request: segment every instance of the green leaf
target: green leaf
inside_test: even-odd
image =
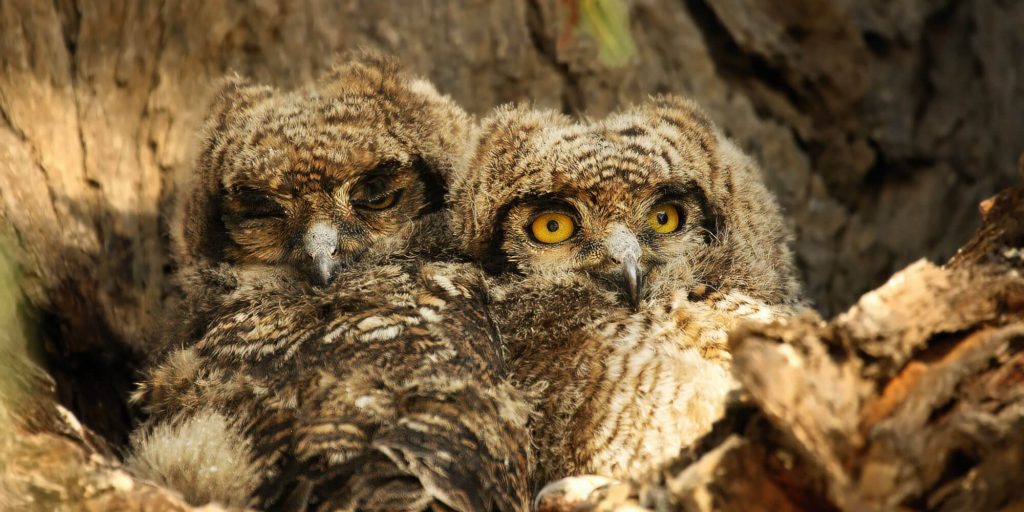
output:
[[[598,42],[599,48],[598,58],[604,64],[611,67],[619,67],[627,63],[635,52],[635,47],[631,33],[629,19],[629,9],[626,0],[579,0],[579,8],[581,28]]]

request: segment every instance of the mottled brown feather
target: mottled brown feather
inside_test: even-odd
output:
[[[316,84],[287,93],[237,77],[227,79],[215,99],[203,131],[204,136],[192,179],[184,185],[172,228],[173,250],[177,265],[210,267],[220,263],[243,264],[291,265],[301,269],[309,261],[300,241],[310,225],[321,220],[339,228],[338,259],[343,261],[407,250],[416,218],[442,207],[447,180],[456,161],[461,157],[472,126],[466,113],[426,81],[404,73],[394,60],[372,52],[363,52],[335,67]],[[379,211],[361,210],[355,204],[363,198],[362,180],[374,173],[392,176],[389,187],[405,189],[394,207]]]
[[[760,171],[692,102],[663,95],[600,120],[573,120],[560,114],[521,106],[501,107],[483,121],[475,147],[454,176],[451,188],[453,229],[465,250],[489,270],[491,315],[506,345],[513,374],[521,388],[537,391],[537,414],[531,423],[538,463],[534,486],[568,475],[595,473],[617,478],[639,478],[668,461],[707,430],[720,413],[732,384],[726,343],[728,330],[744,319],[771,320],[791,314],[801,301],[786,230],[776,202],[762,181]],[[632,308],[621,277],[624,260],[612,250],[615,233],[629,233],[635,241],[645,279],[643,295]],[[547,245],[530,236],[531,219],[546,211],[561,211],[575,219],[576,231],[565,242]],[[682,227],[666,236],[652,232],[646,221],[650,207],[670,197],[685,217]]]
[[[147,373],[134,398],[151,416],[133,438],[138,470],[184,492],[189,500],[316,510],[524,510],[528,507],[527,474],[531,463],[526,425],[529,409],[523,394],[505,382],[499,342],[487,315],[482,275],[471,265],[425,263],[449,253],[444,212],[438,212],[446,184],[472,129],[465,113],[426,82],[407,76],[389,59],[365,53],[336,69],[315,86],[290,94],[232,79],[214,104],[193,186],[186,189],[176,232],[177,275],[187,298],[169,316],[164,333],[167,351]],[[296,243],[312,222],[325,219],[340,228],[338,267],[330,284],[315,287],[307,278],[307,257]],[[405,191],[391,213],[360,217],[351,211],[359,192],[352,184],[383,170]],[[188,446],[175,437],[198,431],[222,433],[223,445],[210,453],[165,454],[162,446]],[[276,213],[270,222],[246,223],[246,215]],[[194,479],[219,464],[220,478]]]
[[[279,503],[299,478],[312,482],[311,504],[324,509],[365,510],[390,509],[398,503],[407,503],[411,510],[424,510],[438,503],[455,510],[523,510],[527,507],[526,474],[530,465],[526,424],[529,410],[524,395],[503,381],[503,363],[486,315],[482,274],[467,264],[422,264],[409,260],[392,264],[360,265],[344,270],[334,286],[313,289],[300,279],[280,279],[250,288],[248,271],[227,270],[239,286],[223,298],[205,334],[192,345],[173,352],[167,363],[154,369],[136,397],[157,417],[173,423],[197,410],[215,410],[233,420],[232,426],[252,444],[253,464],[261,470],[255,504]]]

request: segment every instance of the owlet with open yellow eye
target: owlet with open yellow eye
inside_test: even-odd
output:
[[[532,425],[538,463],[534,486],[562,477],[590,472],[616,478],[639,478],[667,462],[707,430],[721,412],[732,383],[728,370],[727,331],[745,318],[767,320],[792,313],[802,303],[786,232],[776,201],[762,181],[760,170],[691,103],[668,95],[599,120],[576,121],[557,113],[520,107],[501,107],[484,120],[472,154],[456,172],[451,189],[454,229],[466,252],[476,258],[490,275],[490,312],[510,356],[509,364],[519,385],[541,391]]]

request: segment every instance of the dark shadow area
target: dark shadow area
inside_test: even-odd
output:
[[[141,372],[159,350],[161,311],[145,316],[137,305],[148,286],[160,289],[166,302],[174,291],[169,283],[173,269],[167,254],[167,228],[163,219],[156,216],[115,211],[105,204],[101,207],[66,200],[74,216],[83,222],[117,216],[121,222],[131,225],[156,225],[161,233],[161,250],[155,254],[135,254],[129,250],[130,244],[121,244],[115,254],[86,254],[76,247],[63,247],[60,258],[67,264],[58,286],[48,291],[51,306],[32,315],[38,322],[38,336],[42,361],[56,384],[56,396],[83,424],[104,438],[117,453],[126,447],[130,431],[140,419],[141,411],[129,404],[129,398],[141,376]],[[144,283],[141,288],[128,271],[118,276],[104,275],[117,268],[125,268],[151,257],[159,258],[165,273],[162,281]],[[111,324],[109,309],[114,306],[136,312],[135,327],[142,325],[138,339],[126,339],[124,326]],[[119,263],[113,267],[101,265],[101,260],[117,255]],[[106,240],[103,245],[109,248],[113,244]],[[115,284],[111,280],[123,281]]]

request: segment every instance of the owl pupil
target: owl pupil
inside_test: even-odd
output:
[[[559,227],[559,222],[555,220],[549,220],[546,225],[547,230],[552,233],[554,233],[558,231]]]
[[[663,211],[659,211],[658,213],[657,211],[657,222],[662,225],[667,224],[669,219],[668,216],[667,212]]]

